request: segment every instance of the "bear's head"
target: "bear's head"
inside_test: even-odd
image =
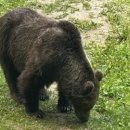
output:
[[[83,122],[89,121],[88,120],[90,112],[91,108],[92,109],[96,102],[98,98],[99,94],[99,83],[102,79],[103,75],[100,71],[96,71],[94,75],[95,75],[94,78],[94,80],[92,81],[86,81],[83,86],[83,90],[80,93],[80,94],[75,95],[75,94],[71,96],[71,101],[74,107],[76,116]]]

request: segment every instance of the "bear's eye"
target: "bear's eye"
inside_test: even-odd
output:
[[[94,89],[94,85],[92,81],[87,81],[86,85],[85,86],[83,91],[83,95],[86,96],[90,94],[93,90]]]

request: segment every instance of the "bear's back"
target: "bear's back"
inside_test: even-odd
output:
[[[82,52],[81,39],[80,34],[77,28],[71,23],[67,21],[60,21],[58,22],[47,17],[45,17],[30,9],[26,8],[19,8],[9,12],[2,17],[3,21],[3,23],[7,23],[9,22],[11,26],[8,31],[8,42],[8,46],[9,50],[8,51],[10,56],[13,61],[13,62],[18,70],[21,71],[24,67],[28,57],[28,54],[34,46],[35,49],[35,44],[39,43],[36,41],[43,39],[41,40],[46,41],[39,44],[42,44],[42,48],[44,49],[45,44],[50,44],[52,49],[53,48],[60,48],[57,50],[61,51],[60,46],[64,50],[76,51],[77,53],[78,51]],[[47,32],[51,34],[49,36]],[[46,38],[45,35],[44,35],[46,32]]]
[[[19,69],[17,70],[21,71],[24,68],[26,61],[28,57],[28,54],[33,47],[33,45],[37,42],[34,42],[38,39],[39,35],[47,29],[53,26],[55,26],[56,22],[57,21],[52,20],[49,18],[45,17],[30,9],[26,8],[19,8],[9,12],[3,16],[4,21],[4,23],[6,19],[8,23],[8,20],[12,22],[12,28],[11,28],[8,40],[9,50],[10,54],[9,54],[13,61],[17,69],[17,66]]]

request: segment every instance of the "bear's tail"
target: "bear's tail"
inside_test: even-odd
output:
[[[61,21],[59,21],[58,25],[61,29],[67,33],[68,37],[71,42],[72,46],[76,46],[76,45],[81,43],[81,38],[80,33],[75,25],[70,22],[63,20]]]
[[[7,55],[8,49],[9,44],[8,43],[11,31],[13,26],[13,22],[10,18],[6,17],[5,18],[4,16],[0,18],[0,59],[5,55]]]

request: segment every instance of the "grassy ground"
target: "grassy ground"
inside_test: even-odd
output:
[[[56,110],[56,104],[57,96],[52,93],[51,96],[51,100],[44,102],[46,103],[41,102],[40,105],[46,111],[46,115],[45,119],[41,120],[36,119],[25,114],[23,106],[18,104],[10,98],[7,86],[2,72],[0,69],[0,118],[0,130],[54,130],[68,130],[72,129],[77,130],[129,130],[130,128],[130,4],[129,0],[113,0],[113,2],[110,2],[103,5],[103,9],[100,15],[103,17],[109,18],[107,22],[111,24],[111,31],[108,36],[104,44],[92,42],[88,44],[87,38],[83,38],[84,44],[84,49],[91,62],[94,69],[99,69],[103,71],[105,76],[102,82],[101,88],[100,97],[98,102],[94,108],[91,113],[91,117],[88,123],[84,124],[80,124],[76,118],[73,112],[68,114],[59,114]],[[4,14],[8,10],[18,7],[29,7],[40,10],[51,16],[51,14],[55,14],[60,11],[55,18],[59,19],[64,18],[70,14],[78,11],[77,6],[71,6],[79,3],[79,0],[67,0],[65,1],[61,0],[57,0],[53,3],[42,3],[42,4],[37,1],[13,0],[0,0],[0,15]],[[98,23],[91,21],[75,19],[70,20],[79,28],[83,35],[88,31],[97,29],[100,25]],[[82,0],[82,4],[86,11],[91,10],[91,6],[89,3],[94,0],[89,1],[85,0]],[[90,13],[91,17],[94,16]],[[44,6],[41,5],[44,4]]]

